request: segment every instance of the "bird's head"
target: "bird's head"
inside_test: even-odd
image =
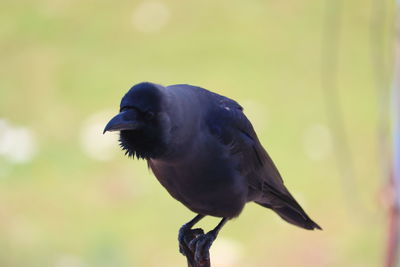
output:
[[[163,106],[165,101],[164,92],[165,88],[156,84],[145,82],[133,86],[125,95],[121,101],[119,114],[112,118],[105,127],[104,132],[116,131],[120,131],[120,145],[127,155],[146,159],[160,157],[165,151],[166,141],[165,132],[168,127],[168,118],[163,110]]]

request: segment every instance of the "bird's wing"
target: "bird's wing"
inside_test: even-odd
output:
[[[265,150],[261,145],[251,124],[244,114],[242,108],[234,101],[227,98],[222,98],[215,109],[207,117],[207,123],[210,131],[221,143],[227,147],[231,157],[237,161],[237,167],[241,174],[247,179],[250,190],[257,193],[249,198],[263,206],[274,210],[281,217],[288,222],[306,229],[322,229],[305,212],[285,187],[280,174],[275,165]]]
[[[218,107],[207,117],[207,124],[211,133],[223,144],[228,147],[231,155],[238,159],[238,168],[241,174],[248,179],[249,186],[254,190],[261,191],[263,196],[263,201],[274,207],[285,206],[290,206],[296,209],[300,207],[285,187],[280,174],[275,165],[265,150],[261,145],[255,132],[250,122],[244,114],[241,106],[231,99],[224,98],[219,101]]]

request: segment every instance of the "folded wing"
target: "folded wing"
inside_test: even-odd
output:
[[[237,159],[237,167],[241,174],[247,178],[250,190],[254,192],[258,193],[256,199],[252,199],[257,203],[273,210],[282,218],[288,222],[303,228],[311,230],[315,228],[321,229],[316,223],[312,221],[289,192],[284,184],[280,174],[272,160],[261,145],[255,132],[250,122],[244,114],[241,106],[231,99],[226,98],[222,98],[216,108],[210,114],[207,118],[207,124],[211,133],[224,145],[229,148],[229,152],[233,158]]]

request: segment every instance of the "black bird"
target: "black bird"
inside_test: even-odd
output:
[[[165,87],[154,83],[145,82],[133,86],[121,100],[120,113],[110,120],[103,131],[120,131],[120,146],[130,156],[145,159],[156,177],[172,196],[198,215],[179,230],[180,251],[184,254],[193,253],[197,262],[208,258],[208,250],[223,225],[230,219],[238,216],[246,203],[252,201],[262,206],[273,210],[285,221],[308,230],[321,229],[307,214],[288,191],[275,165],[261,144],[250,122],[244,114],[243,109],[236,101],[202,88],[184,84]],[[206,215],[223,218],[215,229],[205,234],[197,234],[195,239],[189,243],[185,243],[185,235],[189,234],[193,226]]]

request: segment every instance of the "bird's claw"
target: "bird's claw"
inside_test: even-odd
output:
[[[192,229],[185,227],[185,225],[180,228],[178,236],[179,245],[179,249],[180,253],[186,256],[194,253],[195,252],[190,250],[189,245],[191,241],[202,235],[204,235],[204,231],[200,228]]]
[[[216,236],[212,231],[206,234],[199,235],[190,241],[188,247],[193,254],[194,252],[194,260],[201,265],[201,264],[206,262],[210,259],[209,250],[216,237]]]

